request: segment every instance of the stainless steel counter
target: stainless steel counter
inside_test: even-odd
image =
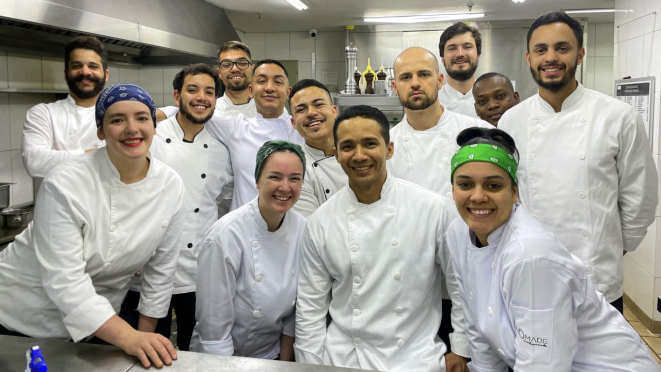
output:
[[[85,344],[78,344],[70,342],[7,336],[0,336],[0,371],[24,371],[26,364],[25,353],[27,349],[33,346],[40,346],[49,371],[78,371],[133,372],[146,370],[137,359],[126,354],[117,347]],[[204,371],[209,372],[262,372],[266,371],[275,372],[357,372],[361,370],[321,366],[247,358],[233,357],[224,357],[215,355],[178,351],[178,358],[170,367],[164,367],[161,371],[182,372]],[[149,370],[156,371],[155,367]]]

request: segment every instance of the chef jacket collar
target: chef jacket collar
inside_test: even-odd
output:
[[[95,106],[88,107],[78,106],[72,96],[70,94],[65,98],[65,102],[77,110],[84,110],[95,111]]]
[[[448,84],[446,84],[442,86],[441,91],[445,89],[445,95],[456,100],[458,100],[464,97],[472,97],[472,88],[465,94],[462,93]]]
[[[131,186],[139,184],[150,178],[153,173],[153,162],[152,158],[151,153],[148,154],[149,162],[149,167],[146,174],[144,179],[138,182],[128,185],[123,183],[120,178],[120,175],[117,169],[110,159],[107,153],[107,147],[104,146],[95,151],[93,156],[100,156],[104,158],[106,163],[108,166],[108,171],[112,179],[112,182],[127,186]]]
[[[575,108],[584,96],[585,92],[585,88],[577,81],[577,89],[569,96],[563,101],[561,108],[561,112],[567,111]],[[552,106],[541,97],[538,92],[536,97],[538,102],[544,111],[549,114],[555,114],[555,111]]]
[[[444,126],[450,119],[449,118],[450,114],[448,114],[448,110],[444,104],[439,103],[443,110],[442,114],[437,123],[437,124],[430,128],[423,131],[415,130],[410,124],[406,115],[401,124],[405,124],[404,128],[409,132],[424,133],[432,133],[438,130]]]
[[[262,114],[258,112],[256,114],[256,119],[267,120],[282,120],[289,124],[290,124],[290,119],[291,117],[287,111],[283,107],[283,113],[277,118],[264,118]]]
[[[306,143],[303,144],[305,151],[311,155],[312,155],[312,159],[307,159],[310,164],[314,162],[328,158],[330,157],[326,156],[325,152],[322,150],[315,148],[311,146]],[[334,156],[329,156],[332,157]]]
[[[374,205],[385,199],[390,195],[394,185],[393,177],[390,173],[385,170],[387,172],[387,176],[381,191],[380,199],[376,202],[370,205]],[[349,196],[349,200],[354,204],[358,206],[366,206],[366,204],[359,202],[355,194],[351,188],[347,180],[346,188]]]
[[[177,119],[178,114],[169,118],[172,122],[174,129],[176,135],[178,139],[184,141],[185,134],[182,128]],[[194,136],[193,141],[185,141],[188,142],[196,142],[199,134],[206,130],[206,122],[205,124],[200,132],[199,132]]]
[[[259,236],[270,235],[268,234],[273,234],[279,231],[284,230],[283,227],[285,225],[287,217],[287,213],[286,213],[280,226],[276,231],[272,232],[268,231],[268,227],[266,222],[262,216],[259,210],[258,201],[259,196],[257,196],[249,203],[253,216],[253,220],[258,229]]]
[[[498,245],[504,231],[510,222],[516,211],[516,210],[520,204],[516,202],[512,207],[512,211],[510,216],[506,222],[501,226],[490,234],[487,239],[488,245],[482,247],[489,247]],[[473,231],[469,230],[471,242],[473,246],[477,247],[477,237]]]

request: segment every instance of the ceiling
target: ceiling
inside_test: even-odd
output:
[[[365,16],[408,15],[444,12],[467,12],[467,6],[458,1],[442,0],[302,0],[309,6],[308,10],[298,11],[284,0],[205,0],[224,9],[234,27],[242,32],[270,32],[305,31],[312,29],[327,31],[344,29],[346,25],[365,25],[361,18]],[[541,14],[554,10],[567,9],[610,8],[614,7],[615,0],[526,0],[518,5],[509,0],[466,0],[465,4],[474,3],[472,12],[486,12],[486,16],[475,21],[527,20],[534,19]],[[603,14],[575,15],[594,23],[613,22],[614,18],[613,13]]]

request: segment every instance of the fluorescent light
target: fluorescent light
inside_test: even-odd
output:
[[[515,3],[522,3],[525,1],[523,0],[511,0]]]
[[[294,7],[299,10],[304,10],[308,9],[308,7],[305,3],[300,0],[285,0]]]
[[[436,14],[413,15],[407,16],[396,16],[374,17],[365,17],[362,19],[366,22],[377,23],[419,23],[432,22],[445,21],[460,20],[480,18],[485,16],[485,13],[440,13]]]
[[[609,8],[611,9],[603,8],[597,8],[593,9],[573,9],[563,10],[565,13],[570,14],[575,14],[596,13],[604,13],[625,12],[633,12],[633,10],[623,9],[617,9]]]

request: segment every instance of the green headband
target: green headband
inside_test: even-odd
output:
[[[453,176],[457,168],[466,163],[479,161],[480,162],[486,162],[494,164],[500,167],[508,173],[516,186],[518,182],[516,175],[518,166],[514,157],[501,147],[494,145],[481,143],[479,144],[474,144],[462,147],[452,158],[451,173],[451,182],[453,182]]]
[[[263,166],[269,156],[273,153],[279,151],[291,151],[299,157],[303,165],[305,171],[306,160],[302,149],[300,145],[284,140],[273,140],[265,143],[262,146],[258,151],[256,157],[255,180],[257,182]]]

